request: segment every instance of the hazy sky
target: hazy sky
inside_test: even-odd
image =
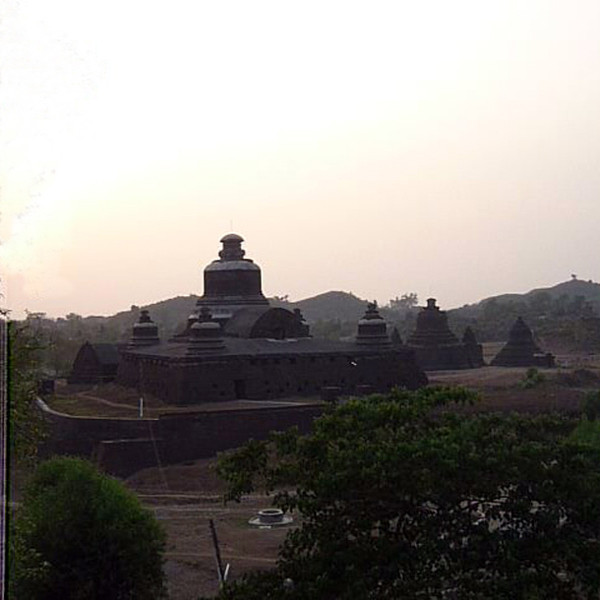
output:
[[[19,316],[24,308],[58,317],[67,313],[106,314],[178,295],[202,292],[202,268],[217,256],[220,236],[232,230],[244,236],[247,255],[263,267],[263,292],[298,299],[329,290],[343,290],[384,302],[407,291],[437,298],[445,309],[495,294],[557,283],[576,273],[583,279],[600,280],[600,4],[599,0],[347,1],[251,1],[15,0],[1,4],[0,138],[2,302]]]

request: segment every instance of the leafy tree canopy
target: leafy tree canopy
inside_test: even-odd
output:
[[[100,473],[91,463],[76,458],[55,458],[39,465],[30,481],[13,527],[9,557],[9,584],[12,597],[33,600],[51,599],[72,600],[116,600],[157,599],[165,596],[162,565],[165,542],[164,533],[151,513],[142,508],[137,498],[117,481]]]
[[[413,392],[402,391],[355,400],[334,408],[315,422],[312,434],[304,437],[293,431],[273,435],[269,442],[253,442],[220,461],[220,473],[230,484],[229,499],[238,499],[259,485],[275,492],[274,505],[301,513],[301,525],[286,537],[276,570],[244,578],[222,590],[221,599],[285,598],[338,599],[428,599],[579,598],[597,595],[600,582],[600,449],[569,437],[574,421],[555,415],[538,416],[477,414],[452,405],[470,403],[474,396],[462,389],[429,388]],[[294,589],[284,589],[285,578],[293,579]]]
[[[8,389],[9,422],[8,431],[9,451],[14,460],[19,463],[28,463],[36,457],[38,445],[45,435],[45,429],[42,417],[35,406],[37,387],[40,374],[40,355],[44,347],[42,336],[27,324],[19,324],[15,322],[8,322],[8,362],[9,366]]]

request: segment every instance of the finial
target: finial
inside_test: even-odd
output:
[[[224,261],[238,261],[243,259],[245,252],[241,247],[242,242],[244,241],[242,237],[236,234],[232,233],[226,235],[220,240],[223,245],[223,249],[219,253],[219,257]]]

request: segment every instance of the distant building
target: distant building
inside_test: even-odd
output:
[[[491,362],[492,366],[517,367],[526,367],[530,366],[541,367],[555,367],[555,357],[550,353],[544,353],[534,341],[533,334],[531,330],[520,316],[519,316],[513,325],[509,333],[509,340]]]
[[[272,308],[262,292],[260,267],[244,256],[241,236],[230,234],[221,239],[223,246],[218,258],[204,269],[204,293],[197,303],[197,309],[188,319],[185,329],[168,341],[160,341],[156,327],[145,310],[134,328],[130,345],[121,351],[116,382],[154,395],[169,403],[184,404],[241,399],[264,399],[299,396],[385,392],[396,386],[414,389],[427,384],[427,378],[415,362],[413,351],[404,346],[392,344],[375,304],[369,304],[365,316],[357,323],[357,333],[353,342],[337,342],[312,339],[299,310],[293,312],[283,308]]]
[[[470,328],[461,342],[449,328],[447,314],[438,307],[434,298],[429,298],[426,306],[418,313],[416,329],[407,341],[407,346],[414,351],[417,363],[422,368],[426,370],[448,370],[480,367],[484,364],[482,350]]]
[[[71,373],[68,378],[68,383],[75,384],[91,384],[102,383],[112,381],[116,378],[120,357],[118,349],[115,344],[105,343],[100,343],[92,344],[86,341],[79,350],[74,361]]]

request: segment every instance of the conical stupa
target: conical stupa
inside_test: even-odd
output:
[[[467,326],[463,335],[462,341],[466,349],[471,368],[481,367],[485,365],[482,345],[478,343],[477,339],[474,332],[470,326]]]
[[[554,356],[550,353],[544,353],[535,342],[531,330],[520,316],[519,316],[513,325],[509,333],[509,340],[501,350],[491,362],[491,366],[524,367],[532,366],[549,367],[553,367],[555,363]]]

